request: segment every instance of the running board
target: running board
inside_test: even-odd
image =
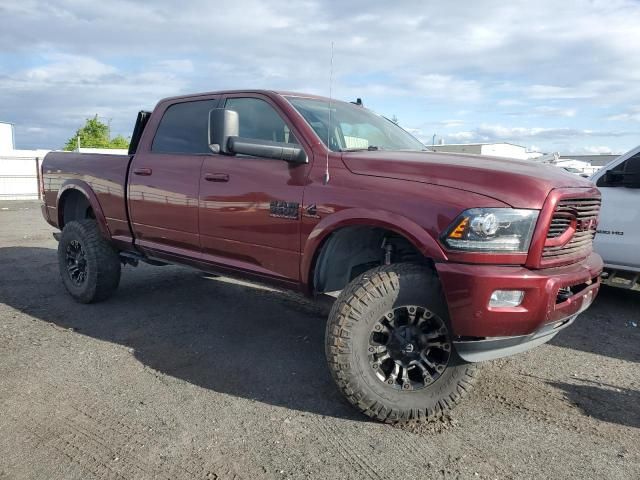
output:
[[[131,265],[137,267],[139,262],[143,262],[155,266],[163,266],[167,265],[167,263],[151,259],[139,253],[127,251],[125,252],[118,252],[122,263]]]
[[[632,290],[640,291],[640,273],[605,268],[605,270],[601,276],[601,280],[603,285]]]

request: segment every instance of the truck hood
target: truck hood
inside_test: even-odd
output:
[[[438,185],[472,192],[496,199],[515,208],[540,209],[549,193],[553,188],[584,188],[593,186],[592,182],[553,166],[539,164],[531,161],[474,155],[426,152],[361,151],[363,152],[345,152],[342,157],[344,164],[353,174],[391,178]]]

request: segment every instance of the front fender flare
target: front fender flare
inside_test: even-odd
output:
[[[422,227],[406,217],[383,210],[378,210],[351,208],[339,211],[324,218],[313,228],[302,247],[301,278],[303,285],[303,289],[307,294],[312,292],[312,284],[311,275],[317,256],[325,241],[331,234],[340,228],[348,226],[363,225],[384,228],[403,236],[415,246],[424,256],[436,261],[447,261],[447,256],[435,239]]]

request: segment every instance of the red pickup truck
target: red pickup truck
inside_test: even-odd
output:
[[[184,264],[216,274],[238,276],[310,295],[340,292],[329,316],[326,331],[326,355],[333,378],[351,403],[370,417],[389,422],[425,420],[453,407],[472,388],[477,376],[476,363],[516,353],[548,341],[590,305],[599,290],[602,259],[591,250],[600,208],[600,192],[588,181],[555,168],[529,162],[469,155],[434,153],[394,123],[357,104],[302,94],[267,91],[226,91],[169,98],[159,102],[153,113],[139,112],[128,156],[50,152],[42,166],[43,217],[60,231],[58,253],[62,281],[73,298],[86,303],[107,299],[117,288],[123,264]]]

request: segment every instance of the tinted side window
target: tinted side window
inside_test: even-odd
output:
[[[156,153],[211,154],[208,144],[208,125],[209,111],[216,107],[217,100],[203,100],[174,104],[166,110],[156,132],[151,150]]]
[[[238,112],[239,120],[239,136],[247,138],[297,144],[299,143],[293,134],[280,116],[273,108],[270,104],[263,100],[255,98],[231,98],[226,101],[225,108]]]
[[[639,153],[624,161],[624,162],[611,169],[599,178],[596,184],[599,187],[611,187],[624,186],[625,181],[635,181],[631,178],[640,178],[640,153]]]

